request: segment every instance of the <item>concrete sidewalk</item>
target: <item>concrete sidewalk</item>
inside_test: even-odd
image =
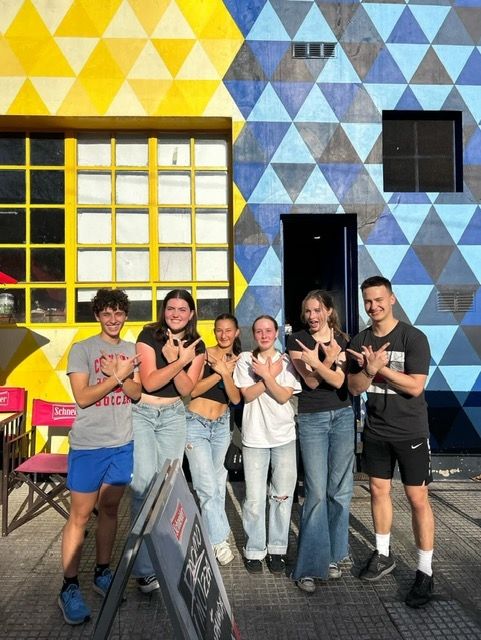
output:
[[[406,608],[403,599],[414,577],[416,553],[412,538],[409,509],[400,483],[396,482],[394,488],[395,515],[392,536],[392,551],[396,556],[397,568],[377,584],[365,584],[356,577],[359,566],[370,552],[373,541],[368,485],[363,481],[356,481],[351,513],[351,550],[355,565],[345,565],[342,578],[321,584],[313,595],[301,593],[287,577],[274,577],[265,568],[263,574],[252,576],[245,571],[241,556],[243,540],[240,512],[244,489],[242,481],[228,484],[227,507],[237,551],[235,561],[220,570],[243,640],[345,639],[368,640],[481,639],[481,484],[472,481],[438,482],[431,485],[431,497],[437,525],[434,565],[436,594],[434,600],[422,610]],[[90,588],[95,557],[94,521],[86,540],[80,577],[85,596],[93,611],[93,620],[85,625],[71,627],[64,623],[56,602],[62,576],[60,566],[60,536],[64,520],[52,510],[0,540],[0,638],[12,640],[90,638],[102,600]],[[110,638],[126,640],[172,639],[173,633],[160,593],[142,596],[131,579],[128,586],[127,601],[120,607]],[[116,551],[116,560],[120,554],[129,525],[128,500],[123,501]],[[293,511],[288,562],[294,562],[298,529],[298,504]],[[15,500],[21,499],[22,489],[11,494]]]

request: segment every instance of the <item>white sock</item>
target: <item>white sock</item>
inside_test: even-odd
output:
[[[417,569],[430,576],[433,574],[432,568],[432,562],[433,550],[426,551],[418,548],[417,550],[418,560]]]
[[[375,533],[376,543],[376,548],[379,554],[386,556],[390,555],[389,551],[390,541],[390,533],[386,534],[381,534]]]

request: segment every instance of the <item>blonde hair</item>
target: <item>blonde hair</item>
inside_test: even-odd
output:
[[[305,312],[305,308],[308,300],[312,299],[316,300],[331,312],[328,318],[328,324],[329,328],[333,329],[335,335],[342,335],[346,340],[349,339],[347,334],[342,331],[338,314],[334,306],[333,300],[330,294],[324,290],[317,289],[309,292],[302,301],[301,308],[301,321],[306,325]]]

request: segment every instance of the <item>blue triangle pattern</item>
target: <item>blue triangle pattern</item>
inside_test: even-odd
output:
[[[421,106],[419,102],[409,86],[408,86],[399,100],[396,106],[396,110],[421,110]]]
[[[247,281],[250,281],[264,257],[269,249],[269,245],[249,244],[236,244],[234,248],[235,259],[236,263],[242,272]]]
[[[267,162],[270,162],[274,154],[285,135],[290,125],[288,122],[263,122],[249,121],[245,126],[249,128],[261,147],[265,151]]]
[[[314,82],[309,83],[305,82],[290,83],[288,82],[272,82],[272,85],[277,94],[285,107],[291,118],[294,118],[305,101],[314,86]]]
[[[409,244],[407,239],[393,215],[389,210],[385,210],[376,223],[372,231],[366,240],[366,244],[391,244],[395,245],[404,244]]]
[[[270,83],[269,83],[258,98],[256,103],[251,110],[247,118],[250,121],[286,122],[290,122],[291,118]]]
[[[408,7],[406,7],[400,17],[387,40],[390,43],[394,43],[427,44],[429,41]]]
[[[278,42],[274,41],[260,41],[253,40],[248,41],[248,45],[254,54],[267,77],[270,78],[275,71],[279,63],[290,47],[290,43],[285,41]]]
[[[263,233],[264,233],[272,243],[280,233],[280,217],[282,214],[290,212],[291,208],[289,205],[250,204],[249,206],[253,216]]]
[[[250,284],[256,286],[270,286],[274,285],[280,287],[282,284],[280,260],[272,247],[270,247],[256,271],[250,280]]]
[[[330,164],[319,164],[319,168],[335,194],[340,202],[356,181],[362,169],[362,164],[332,163]]]
[[[225,85],[235,102],[244,117],[247,118],[263,92],[267,84],[268,83],[265,81],[225,80]]]
[[[265,164],[261,163],[244,163],[238,162],[234,164],[233,171],[233,179],[243,196],[245,200],[248,200],[251,194],[265,170]]]
[[[329,83],[325,82],[321,85],[321,89],[329,104],[340,121],[349,108],[358,93],[360,89],[360,84],[356,83]]]
[[[273,169],[271,165],[269,165],[251,194],[248,202],[259,203],[277,203],[284,204],[292,202],[287,192]]]
[[[290,163],[294,164],[303,163],[310,163],[314,164],[314,159],[312,155],[298,131],[295,125],[291,125],[279,146],[272,159],[272,162],[283,163]]]
[[[273,8],[270,2],[266,2],[246,37],[247,40],[274,41],[285,41],[290,42],[290,38],[279,17]]]
[[[475,48],[466,63],[462,71],[457,79],[457,84],[468,85],[481,85],[481,53]]]
[[[407,252],[401,264],[393,277],[393,284],[404,284],[421,285],[432,284],[432,279],[428,273],[412,248],[410,248]]]
[[[391,280],[396,272],[408,249],[408,245],[397,245],[365,244],[366,248],[373,259],[380,267],[378,272],[382,272],[383,276]]]
[[[465,164],[481,164],[481,133],[480,129],[476,129],[474,133],[466,146],[464,153],[464,160]]]
[[[439,277],[437,281],[441,284],[460,285],[478,284],[478,280],[461,253],[456,247]],[[471,247],[465,247],[468,249]]]
[[[329,42],[336,41],[336,38],[328,23],[319,8],[314,3],[307,14],[295,35],[293,39],[296,41],[313,41],[317,42],[321,41],[325,41]]]
[[[458,328],[451,342],[447,348],[442,359],[439,363],[441,365],[459,365],[466,366],[479,365],[481,364],[481,360],[461,328]]]
[[[408,285],[398,284],[393,282],[395,295],[407,316],[412,324],[416,324],[418,321],[418,317],[433,289],[432,285],[417,284],[414,286],[410,284]]]
[[[247,3],[240,2],[237,0],[223,0],[224,3],[230,14],[235,21],[244,36],[249,32],[256,20],[267,0],[251,0]]]
[[[459,241],[459,245],[481,245],[481,210],[479,206],[475,210],[473,216],[467,225]]]

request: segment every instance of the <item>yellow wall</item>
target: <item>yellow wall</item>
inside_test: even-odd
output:
[[[145,117],[177,119],[177,124],[187,126],[191,118],[227,118],[231,121],[233,141],[242,127],[243,118],[221,80],[242,44],[243,37],[221,0],[0,0],[0,128],[18,127],[19,117],[42,117],[43,126],[66,126],[75,118],[96,118],[107,121],[128,117],[135,127],[141,127]],[[72,343],[95,333],[99,329],[94,324],[82,326],[51,327],[0,325],[0,383],[27,387],[30,399],[40,397],[52,400],[71,400],[70,390],[65,372],[67,353]],[[234,304],[241,297],[246,285],[241,273],[234,266]],[[245,204],[238,192],[233,190],[233,216],[235,222]],[[128,326],[122,337],[135,341],[140,325]],[[200,330],[208,342],[212,341],[211,326],[201,326]]]

